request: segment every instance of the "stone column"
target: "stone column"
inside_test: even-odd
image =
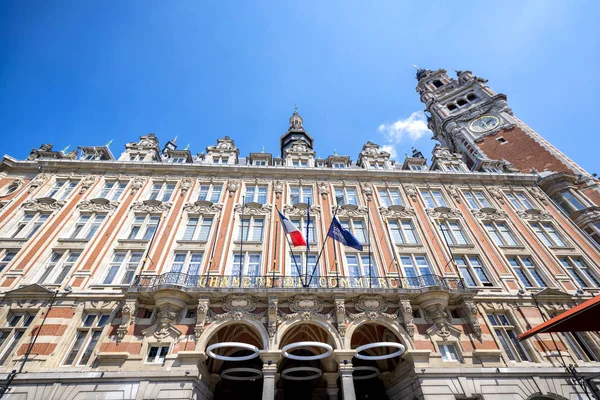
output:
[[[328,399],[331,400],[339,400],[338,395],[339,390],[337,386],[338,373],[324,373],[323,376],[327,383],[327,389]]]
[[[338,366],[339,374],[341,382],[342,395],[343,400],[356,400],[356,398],[353,380],[353,370],[352,359],[355,354],[355,350],[339,350],[334,352],[338,362]]]
[[[281,357],[281,351],[261,351],[260,356],[263,362],[263,366],[262,370],[263,374],[263,383],[262,400],[275,400],[275,389],[277,377],[277,363]]]

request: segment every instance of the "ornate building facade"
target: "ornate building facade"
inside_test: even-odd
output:
[[[280,155],[257,152],[242,158],[233,140],[226,136],[196,155],[170,141],[161,149],[154,133],[143,136],[115,157],[108,146],[86,146],[65,155],[44,144],[24,161],[5,156],[0,167],[0,372],[4,381],[25,362],[23,372],[15,375],[5,396],[16,399],[400,399],[579,399],[592,391],[579,379],[599,373],[600,342],[595,334],[544,335],[519,343],[517,334],[597,294],[600,287],[600,252],[597,244],[539,187],[539,175],[504,161],[469,161],[455,138],[436,133],[442,145],[436,146],[430,163],[417,151],[400,165],[374,143],[366,143],[354,163],[349,156],[316,157],[313,141],[296,109],[282,138]],[[364,244],[362,252],[325,239],[334,216]],[[281,226],[278,210],[305,233],[309,246],[290,249]],[[502,116],[511,115],[501,97],[496,108]],[[419,91],[427,84],[429,75],[419,80]]]

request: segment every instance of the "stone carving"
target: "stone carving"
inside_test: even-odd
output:
[[[286,215],[295,216],[306,216],[307,214],[307,207],[299,207],[296,205],[285,205],[283,210]],[[310,208],[310,212],[312,216],[314,216],[319,215],[321,210],[320,206],[316,205],[311,205]]]
[[[186,177],[181,180],[181,196],[183,196],[188,192],[191,187],[192,183],[193,182],[191,178]]]
[[[96,181],[96,176],[91,175],[87,175],[81,180],[81,184],[80,193],[81,194],[85,193]]]
[[[119,206],[119,201],[110,201],[103,199],[93,199],[91,200],[85,200],[79,203],[77,206],[80,210],[85,211],[94,212],[111,211],[115,209]]]
[[[459,210],[446,207],[438,207],[434,209],[426,209],[426,213],[433,218],[438,219],[436,218],[447,219],[454,218],[458,218],[462,215]]]
[[[534,187],[530,189],[529,192],[532,196],[538,200],[543,204],[546,205],[548,204],[547,197],[539,188],[535,187]]]
[[[412,201],[417,201],[417,190],[415,186],[413,185],[405,185],[404,187],[408,196],[410,197]]]
[[[274,339],[278,324],[278,298],[275,296],[270,296],[268,299],[268,314],[267,327],[269,338]]]
[[[415,327],[413,315],[413,312],[410,301],[407,297],[405,298],[401,298],[399,306],[398,315],[401,320],[403,320],[405,328],[410,337],[414,338]]]
[[[501,189],[497,187],[489,187],[488,189],[492,196],[502,204],[505,204],[505,199],[503,193]]]
[[[425,308],[425,318],[427,322],[434,325],[427,330],[428,334],[436,334],[445,340],[453,333],[461,332],[455,328],[451,325],[449,317],[449,313],[446,312],[445,307],[440,304],[436,304]]]
[[[517,212],[517,213],[522,219],[532,221],[548,221],[553,219],[552,215],[546,211],[532,209],[534,210],[518,211]]]
[[[317,185],[318,191],[322,196],[324,199],[329,193],[329,187],[327,183],[325,182],[319,182]]]
[[[241,214],[243,209],[243,215],[259,215],[270,214],[272,210],[272,205],[268,204],[250,203],[242,204],[238,204],[234,207],[234,211]]]
[[[283,183],[280,181],[278,180],[273,183],[273,191],[275,192],[277,200],[278,199],[279,199],[283,191]]]
[[[482,330],[478,320],[478,312],[476,304],[471,300],[464,300],[463,304],[463,308],[464,320],[470,325],[475,336],[481,341],[482,339]]]
[[[131,187],[131,194],[133,194],[140,190],[146,181],[147,180],[146,178],[136,177],[132,180]]]
[[[255,310],[257,305],[257,299],[251,295],[245,294],[230,294],[223,299],[222,306],[223,310],[227,312],[232,311],[242,311],[251,312]]]
[[[204,330],[205,325],[209,309],[209,298],[200,298],[198,304],[196,311],[196,324],[194,328],[194,333],[195,341],[198,341],[200,337]]]
[[[494,209],[478,209],[473,211],[473,214],[476,218],[490,220],[503,220],[507,218],[508,218],[507,213],[502,210]]]
[[[197,202],[187,203],[183,208],[183,210],[191,214],[215,214],[221,211],[223,205],[213,203],[209,201],[195,201]]]
[[[461,203],[461,199],[460,192],[454,185],[449,185],[445,187],[447,191],[457,203]]]
[[[65,205],[65,201],[60,201],[50,198],[43,197],[45,198],[31,199],[26,201],[21,205],[24,209],[36,211],[52,211],[57,210],[61,208]]]
[[[323,307],[323,298],[312,294],[297,294],[289,300],[289,307],[291,311],[296,313],[307,312],[320,312]]]
[[[240,185],[239,181],[234,180],[230,180],[227,184],[227,189],[229,193],[229,197],[233,197],[234,193],[239,189],[239,185]]]
[[[304,144],[300,142],[299,142],[292,144],[292,151],[295,152],[306,152],[307,150],[307,146]]]
[[[146,337],[151,331],[153,335],[159,343],[167,338],[167,337],[172,336],[176,339],[180,336],[182,332],[174,326],[174,324],[181,310],[170,304],[164,304],[159,307],[155,324],[142,332]]]
[[[7,195],[12,194],[14,193],[24,184],[24,180],[21,178],[15,178],[10,184],[6,185],[3,189],[3,193],[0,197],[9,196]]]
[[[48,175],[42,173],[42,174],[37,175],[30,183],[29,188],[29,193],[33,192],[35,189],[43,185],[49,177],[48,176]]]
[[[362,186],[363,193],[367,196],[368,201],[371,201],[372,199],[373,192],[373,188],[371,184],[367,183],[363,183]]]
[[[335,305],[336,323],[338,331],[341,337],[345,337],[346,331],[346,316],[345,301],[344,297],[335,297]]]
[[[117,343],[120,343],[129,330],[129,326],[135,322],[135,316],[137,311],[138,303],[134,300],[127,300],[122,303],[121,308],[121,323],[117,329]]]
[[[387,208],[382,206],[378,208],[382,216],[390,218],[407,218],[415,216],[415,212],[413,208],[401,206],[393,205]]]
[[[138,212],[143,212],[147,213],[154,212],[160,212],[167,211],[171,208],[172,204],[171,203],[163,202],[156,200],[147,200],[143,201],[139,201],[132,203],[131,210]]]
[[[362,217],[366,216],[368,212],[367,207],[363,206],[345,205],[339,207],[337,211],[337,216],[358,217]],[[332,206],[332,212],[335,212],[336,206]]]
[[[454,119],[457,121],[469,121],[476,118],[477,117],[486,113],[492,108],[493,104],[493,103],[489,102],[491,103],[483,104],[480,106],[472,108],[456,118]]]
[[[383,312],[387,311],[388,307],[388,303],[381,295],[369,294],[365,294],[354,298],[354,307],[357,311],[364,312],[369,312],[374,311]]]

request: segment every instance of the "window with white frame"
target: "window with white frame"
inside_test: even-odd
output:
[[[160,215],[144,214],[136,214],[133,221],[129,235],[127,239],[130,240],[150,240],[153,236],[156,231],[160,219]]]
[[[201,184],[200,187],[198,197],[198,201],[209,201],[213,203],[218,203],[220,199],[223,186],[222,184]]]
[[[482,191],[465,191],[463,193],[471,209],[476,210],[483,208],[491,208],[491,205]]]
[[[346,254],[346,259],[348,271],[349,276],[356,278],[378,278],[377,270],[374,259],[367,254],[363,254],[359,255],[355,254]],[[374,279],[372,283],[378,283]]]
[[[588,266],[581,257],[564,256],[566,257],[558,257],[562,265],[566,269],[569,274],[578,284],[582,288],[587,288],[589,287],[600,288],[600,279]]]
[[[6,250],[3,252],[0,251],[0,273],[4,271],[15,257],[17,255],[17,251],[15,250]]]
[[[464,171],[464,168],[459,164],[449,163],[445,163],[443,167],[445,168],[442,168],[446,171],[455,172],[460,172]]]
[[[347,219],[339,220],[343,228],[350,231],[357,240],[361,243],[367,243],[366,226],[366,222],[362,219],[352,218],[354,219]]]
[[[264,185],[246,185],[245,197],[244,202],[247,203],[253,202],[261,204],[266,204],[267,200],[268,186]]]
[[[497,314],[488,314],[488,319],[499,342],[506,355],[510,361],[532,361],[527,351],[521,342],[519,342],[517,333],[514,325],[506,314],[499,313]]]
[[[35,234],[43,225],[50,217],[50,213],[30,212],[25,212],[22,218],[18,223],[10,235],[11,238],[16,238],[29,239],[35,235]]]
[[[343,163],[332,163],[332,167],[337,169],[341,169],[346,168],[346,165]]]
[[[300,231],[302,235],[306,237],[307,225],[307,218],[292,218],[291,221]],[[308,238],[306,238],[309,243],[316,243],[315,230],[315,220],[311,218],[310,224],[308,227]]]
[[[436,220],[436,225],[440,234],[445,241],[450,245],[464,245],[468,244],[467,237],[458,221]]]
[[[432,285],[434,282],[431,269],[425,256],[410,254],[412,255],[401,255],[399,258],[403,275],[407,280],[408,285],[412,287],[420,287],[420,279],[422,279],[424,284],[428,285]]]
[[[119,200],[127,185],[127,182],[115,181],[106,181],[99,195],[100,198],[103,198],[111,201],[115,201]]]
[[[186,162],[186,158],[184,157],[174,157],[170,159],[171,163],[184,163]]]
[[[265,219],[261,217],[250,217],[246,218],[240,219],[239,233],[238,238],[239,241],[255,241],[257,242],[262,241],[265,221]]]
[[[536,208],[533,205],[533,204],[523,192],[509,192],[504,194],[506,195],[512,205],[516,210],[521,211],[527,210]]]
[[[483,222],[486,230],[492,239],[495,244],[499,246],[518,246],[519,244],[515,236],[511,230],[506,222],[493,221]]]
[[[89,364],[95,349],[98,344],[104,328],[108,323],[110,319],[110,314],[101,314],[91,313],[84,316],[81,326],[78,329],[73,343],[63,363],[64,366],[68,366],[77,365],[84,366]]]
[[[335,194],[338,205],[343,205],[347,204],[352,205],[358,205],[358,201],[356,188],[352,187],[344,187],[342,188],[335,188]]]
[[[74,229],[70,236],[71,239],[83,239],[88,240],[92,238],[98,230],[103,222],[106,218],[106,214],[81,214],[78,220],[75,225]]]
[[[7,319],[7,326],[0,331],[0,365],[4,365],[8,358],[11,357],[17,348],[20,341],[23,337],[27,329],[31,324],[35,318],[35,313],[11,313]]]
[[[313,190],[312,186],[290,186],[290,200],[292,204],[297,204],[302,203],[309,204],[313,204]]]
[[[108,285],[114,284],[119,285],[127,285],[131,283],[139,266],[143,256],[143,251],[116,251],[113,256],[113,258],[109,265],[108,271],[102,283]]]
[[[483,170],[483,172],[492,173],[502,173],[502,170],[497,167],[484,167]]]
[[[293,166],[296,167],[308,167],[308,161],[304,160],[294,160],[292,163]]]
[[[392,238],[395,244],[417,244],[418,242],[414,226],[411,220],[388,220],[388,226],[390,230]]]
[[[387,207],[394,205],[404,205],[400,193],[399,189],[379,188],[378,193],[382,206]]]
[[[8,185],[3,188],[1,196],[7,196],[15,192],[19,187],[19,183],[15,182],[12,183]]]
[[[596,352],[590,344],[590,340],[585,332],[562,332],[562,336],[569,345],[569,346],[575,354],[576,358],[580,361],[589,362],[589,361],[594,362],[600,361],[596,353]]]
[[[48,193],[46,197],[53,198],[57,200],[65,200],[77,185],[78,183],[77,181],[65,180],[57,180],[51,189]]]
[[[317,255],[312,253],[307,254],[305,253],[297,253],[292,256],[290,253],[289,258],[290,262],[288,263],[289,267],[289,275],[295,277],[299,276],[299,273],[305,276],[308,274],[309,278],[313,271],[313,268],[315,272],[314,276],[311,282],[311,285],[316,282],[318,282],[318,276],[320,276],[320,269],[317,265],[316,269],[315,267],[317,260]]]
[[[169,346],[149,346],[148,348],[147,357],[145,363],[148,364],[157,364],[161,365],[165,363],[164,362],[169,351]]]
[[[241,254],[237,253],[233,254],[233,262],[231,270],[231,275],[236,276],[240,275],[240,270],[242,276],[256,277],[260,276],[262,271],[261,264],[261,254],[259,253],[245,252]]]
[[[548,287],[535,265],[529,257],[514,256],[512,257],[508,257],[508,261],[515,274],[519,279],[525,288],[544,287]]]
[[[82,252],[68,250],[63,252],[53,252],[38,281],[39,284],[50,284],[59,285],[63,283]]]
[[[599,244],[600,244],[600,222],[597,222],[590,225],[586,228],[585,227],[585,232],[589,234],[591,238]]]
[[[409,164],[409,169],[415,171],[421,171],[426,170],[427,167],[425,165],[413,164]]]
[[[203,252],[193,251],[186,252],[175,252],[173,260],[171,267],[170,272],[175,273],[182,273],[195,276],[200,275],[203,257]]]
[[[183,236],[183,240],[196,241],[207,241],[212,227],[213,221],[213,216],[194,216],[190,215],[188,218]]]
[[[559,193],[555,197],[558,205],[569,215],[575,212],[586,208],[583,199],[580,199],[579,195],[576,195],[574,191],[568,189]]]
[[[440,190],[421,189],[420,192],[423,198],[426,207],[428,208],[447,207],[447,204]]]
[[[267,161],[265,160],[254,160],[253,163],[254,166],[265,166],[267,165]]]
[[[151,200],[158,200],[162,202],[167,202],[170,200],[176,185],[175,183],[168,183],[165,182],[161,183],[154,183],[152,186],[149,198]]]
[[[385,167],[384,163],[378,162],[370,162],[369,165],[370,168],[373,169],[384,169]]]
[[[225,157],[225,156],[223,157],[213,157],[213,164],[228,164],[229,162],[229,157]]]
[[[543,223],[539,222],[535,222],[530,224],[537,237],[547,246],[552,247],[564,247],[568,245],[566,243],[561,236],[556,230],[552,223],[547,222]]]
[[[145,154],[135,153],[131,153],[129,156],[129,161],[144,161],[144,160],[146,156]]]
[[[454,260],[460,274],[468,287],[493,286],[478,256],[455,256]]]
[[[460,358],[456,349],[456,346],[453,344],[440,344],[438,345],[442,358],[442,360],[448,362],[460,362]]]

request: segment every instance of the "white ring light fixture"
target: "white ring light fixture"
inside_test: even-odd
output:
[[[370,366],[357,366],[352,368],[354,372],[359,371],[371,371],[372,373],[364,375],[353,376],[354,381],[355,380],[365,380],[374,378],[379,376],[380,375],[380,371],[378,368]]]
[[[284,356],[290,359],[302,361],[310,361],[323,359],[329,357],[333,352],[333,347],[326,343],[310,341],[303,342],[299,342],[293,343],[287,345],[282,348],[282,352]],[[312,356],[303,356],[290,354],[289,351],[298,348],[302,348],[305,347],[317,347],[321,348],[326,349],[325,353]]]
[[[399,356],[405,352],[405,348],[403,344],[392,342],[377,342],[375,343],[368,344],[356,348],[356,353],[355,357],[359,359],[366,360],[375,361],[389,359],[394,357]],[[372,356],[360,354],[361,351],[363,351],[374,348],[379,348],[381,347],[393,347],[398,349],[398,351],[389,354],[377,356]]]
[[[320,378],[323,373],[319,368],[313,367],[308,367],[304,366],[300,367],[289,368],[281,372],[281,378],[290,380],[301,381],[305,381]],[[301,372],[299,371],[310,372],[314,372],[314,374],[306,376],[293,376],[289,374],[296,372]]]
[[[259,351],[258,347],[246,343],[236,342],[224,342],[213,344],[207,347],[206,351],[208,355],[218,360],[225,361],[243,361],[250,360],[255,358],[259,355]],[[214,349],[222,348],[229,347],[239,348],[252,351],[254,353],[247,356],[239,356],[235,357],[218,355],[213,352]]]
[[[226,379],[238,381],[251,381],[262,378],[263,375],[261,370],[254,368],[228,368],[230,369],[223,370],[220,375],[222,379]],[[231,375],[236,372],[240,372],[253,373],[254,375],[243,376],[239,375]]]

